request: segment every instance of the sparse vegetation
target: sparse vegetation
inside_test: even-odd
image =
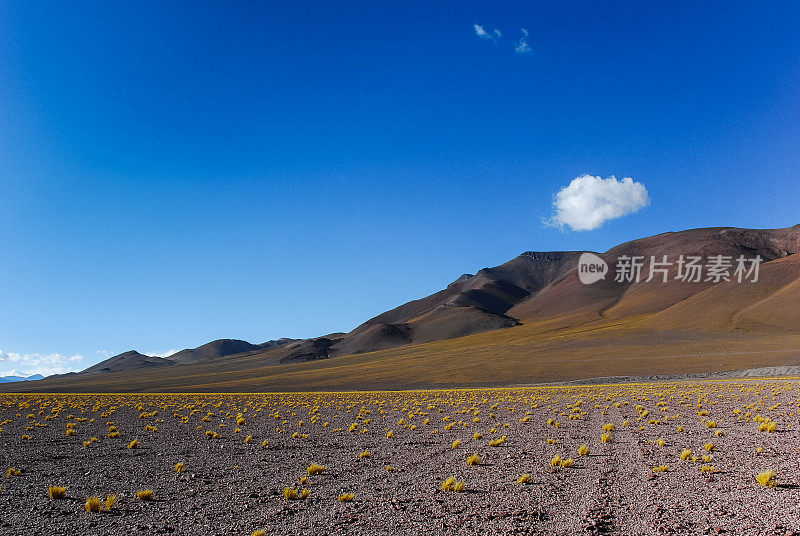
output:
[[[54,500],[64,499],[66,496],[67,487],[57,486],[50,485],[48,491],[49,497]]]
[[[327,467],[314,463],[311,464],[311,465],[307,467],[307,471],[306,469],[308,475],[316,475],[321,473],[325,471]]]
[[[92,496],[87,499],[84,505],[85,510],[90,513],[99,513],[101,509],[101,502],[100,498],[96,496]]]
[[[150,489],[146,489],[144,490],[138,491],[136,494],[137,499],[141,500],[142,501],[147,501],[152,500],[153,496],[153,491]]]

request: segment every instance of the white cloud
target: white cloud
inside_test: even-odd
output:
[[[494,41],[502,36],[501,30],[497,29],[493,29],[492,32],[487,31],[483,26],[478,24],[474,24],[473,27],[476,35],[481,38]]]
[[[182,350],[178,349],[171,349],[163,352],[154,351],[150,352],[146,352],[145,355],[164,358],[168,357]]]
[[[489,39],[491,38],[490,34],[486,31],[482,25],[474,24],[474,30],[477,36],[484,39]]]
[[[7,353],[0,350],[0,376],[6,376],[10,375],[19,376],[29,376],[35,374],[41,374],[44,376],[55,374],[61,374],[80,370],[84,368],[78,365],[83,359],[82,355],[65,356],[57,353],[44,355],[42,354],[29,354]]]
[[[563,188],[556,194],[553,203],[555,214],[545,223],[563,228],[566,226],[575,231],[594,230],[607,221],[636,212],[650,204],[650,198],[645,185],[628,177],[618,181],[614,175],[605,179],[587,174],[576,178],[567,186]]]
[[[521,29],[522,36],[515,47],[515,51],[519,54],[528,54],[532,53],[532,49],[527,42],[527,38],[529,34],[528,30],[524,28]]]

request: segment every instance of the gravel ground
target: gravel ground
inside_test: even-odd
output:
[[[269,534],[627,534],[800,534],[798,380],[748,380],[473,390],[294,394],[144,395],[0,395],[0,535],[77,534],[87,535],[158,534],[250,535],[260,529]],[[109,511],[90,513],[83,508],[88,496],[120,498]],[[775,470],[778,486],[761,486],[755,476],[768,469]],[[440,484],[451,475],[465,484],[463,492],[443,491]],[[290,500],[283,497],[287,486],[310,492],[306,499]],[[65,499],[51,499],[47,494],[49,485],[67,486]],[[681,452],[688,447],[695,456],[712,455],[710,462],[681,460]],[[763,416],[776,423],[774,432],[757,430]],[[570,467],[552,467],[555,455],[575,460]],[[326,467],[322,474],[306,475],[312,462]],[[602,442],[603,426],[614,425],[610,442]],[[152,500],[138,500],[137,491],[152,489]],[[477,452],[482,462],[468,466],[467,457]],[[344,492],[355,495],[351,503],[337,500]],[[507,440],[496,447],[488,442],[503,435]],[[523,472],[531,476],[527,484],[516,483]],[[590,449],[588,455],[577,455],[582,443]],[[9,468],[21,470],[19,475],[5,475]],[[108,437],[112,425],[120,436]],[[703,447],[713,442],[710,455]]]

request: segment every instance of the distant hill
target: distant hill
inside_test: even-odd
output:
[[[163,358],[144,355],[136,351],[131,350],[112,357],[101,362],[82,371],[81,374],[91,374],[126,371],[128,370],[147,369],[169,366],[173,365],[173,362]]]
[[[105,360],[84,370],[81,374],[116,372],[127,370],[135,370],[174,365],[184,365],[209,361],[219,358],[234,355],[251,353],[288,344],[297,341],[293,339],[283,338],[276,340],[268,341],[260,345],[252,344],[246,341],[233,339],[221,339],[213,341],[192,349],[186,349],[164,358],[145,355],[135,351],[128,351]]]
[[[35,374],[30,376],[24,377],[26,376],[8,376],[0,377],[0,383],[6,383],[26,381],[34,381],[44,379],[44,377],[40,374]]]
[[[233,339],[220,339],[208,343],[193,349],[186,349],[169,356],[166,358],[176,364],[185,364],[214,359],[220,357],[261,349],[261,345],[252,344],[246,341]]]
[[[2,390],[123,389],[174,390],[279,390],[430,387],[446,385],[505,385],[531,382],[576,380],[589,377],[697,373],[748,368],[800,365],[800,225],[781,229],[707,228],[665,233],[621,244],[599,255],[611,269],[604,279],[587,286],[579,280],[577,268],[582,251],[527,252],[501,265],[463,275],[436,293],[404,304],[369,319],[348,333],[335,333],[304,340],[282,339],[258,345],[236,340],[220,340],[161,359],[128,352],[89,368],[86,372],[106,371],[102,383],[85,380],[86,374],[55,378],[21,386],[5,385]],[[678,280],[679,260],[699,256],[704,264],[714,255],[762,259],[757,283],[703,277],[695,282]],[[615,267],[632,256],[642,261],[639,280],[615,280]],[[648,282],[652,259],[662,261],[666,256],[666,283],[659,272]]]

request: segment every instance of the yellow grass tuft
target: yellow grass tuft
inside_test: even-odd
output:
[[[460,439],[456,439],[452,444],[452,448],[455,449],[459,448],[461,444],[461,440]]]
[[[152,499],[153,497],[153,491],[149,489],[145,489],[147,490],[138,491],[136,494],[137,499],[144,501],[148,501]]]
[[[530,474],[525,473],[527,474],[522,474],[517,480],[517,484],[524,484],[529,483],[531,478]]]
[[[266,536],[266,532],[263,530],[256,530],[250,535],[253,536]]]
[[[390,430],[386,433],[386,437],[391,439],[392,438],[394,437],[394,432]]]
[[[367,449],[359,454],[359,458],[363,459],[365,458],[369,458],[371,455],[369,451]]]
[[[441,484],[441,489],[444,491],[452,491],[454,485],[455,485],[456,481],[455,477],[450,476]]]
[[[585,444],[582,444],[578,449],[577,451],[579,456],[585,456],[589,454],[590,450]]]
[[[777,481],[775,480],[776,472],[772,468],[761,473],[756,476],[757,481],[764,487],[774,487],[777,485]]]
[[[474,453],[467,458],[467,462],[466,462],[468,466],[478,465],[481,463],[481,459],[477,453]]]
[[[101,508],[101,501],[99,497],[94,496],[87,499],[84,505],[85,510],[90,513],[99,513]]]
[[[715,449],[715,445],[712,443],[708,443],[704,445],[704,449],[708,452],[713,452]]]
[[[389,472],[393,472],[397,471],[397,469],[390,465],[387,465],[386,467],[386,471]]]
[[[653,472],[666,472],[669,468],[669,466],[667,465],[659,465],[661,466],[657,466],[653,467]]]
[[[507,438],[505,435],[504,435],[499,438],[492,440],[490,440],[489,445],[491,447],[496,447],[501,445],[504,444]]]
[[[608,423],[603,426],[603,431],[606,432],[614,431],[615,429],[615,427],[613,423]]]
[[[463,492],[465,489],[465,483],[462,481],[457,481],[453,486],[452,491],[459,493]]]
[[[308,475],[314,475],[319,474],[325,471],[327,467],[314,463],[312,463],[306,470]]]
[[[568,459],[563,459],[560,464],[562,468],[567,468],[572,466],[574,462],[572,458],[566,458]]]
[[[483,438],[482,434],[478,433],[475,433],[473,437],[475,440],[479,440]]]
[[[67,488],[65,487],[56,486],[50,485],[48,491],[50,498],[55,500],[62,499],[66,497],[66,492]]]
[[[128,444],[127,448],[130,449],[134,449],[139,447],[139,443],[137,439],[135,439],[130,443]]]
[[[21,474],[21,470],[17,469],[13,467],[11,467],[7,470],[6,477],[8,478],[12,476],[17,476]]]
[[[118,497],[115,495],[110,495],[106,497],[105,505],[105,509],[106,511],[110,511],[118,501]]]
[[[553,467],[557,467],[561,465],[562,460],[561,456],[557,454],[557,455],[550,460],[550,465]]]
[[[610,443],[612,440],[612,434],[607,432],[608,433],[604,433],[601,437],[601,441],[604,443]]]
[[[175,472],[179,473],[185,471],[185,466],[183,463],[179,462],[174,467]]]
[[[688,459],[692,456],[692,450],[687,448],[687,449],[682,450],[680,457],[680,459],[684,461]]]
[[[351,502],[354,498],[354,494],[350,493],[344,493],[340,495],[339,494],[338,501],[341,502]]]

